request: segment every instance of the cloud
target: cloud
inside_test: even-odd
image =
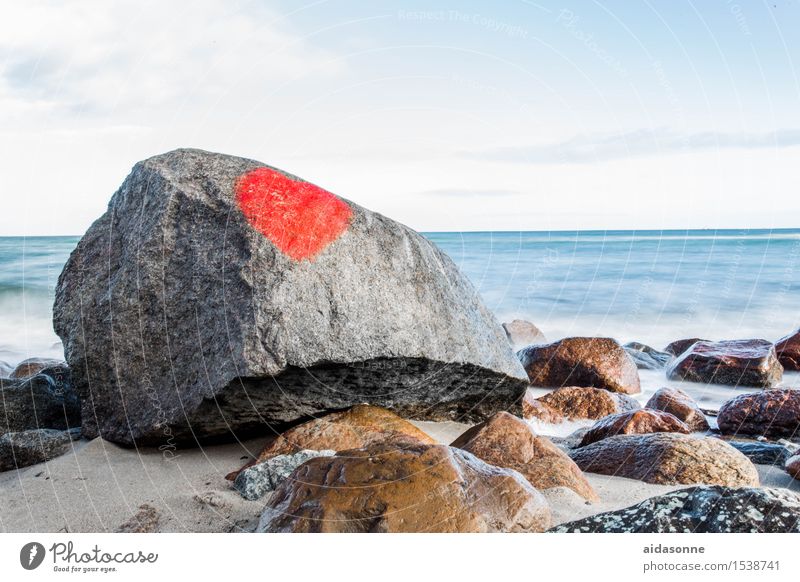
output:
[[[763,133],[741,133],[703,132],[680,134],[664,129],[657,129],[608,134],[579,135],[564,141],[532,146],[504,147],[481,151],[463,152],[466,158],[494,161],[541,164],[567,164],[588,163],[636,157],[720,149],[749,149],[782,148],[800,145],[800,130],[786,129]]]

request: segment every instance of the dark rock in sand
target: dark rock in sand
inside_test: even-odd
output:
[[[612,436],[623,434],[643,434],[663,432],[671,432],[685,434],[691,432],[687,425],[671,414],[655,410],[641,409],[636,411],[619,413],[605,417],[597,421],[583,437],[580,446],[585,446]]]
[[[779,361],[785,370],[794,371],[800,371],[800,330],[792,334],[787,336],[778,341],[775,345],[776,353]]]
[[[0,471],[7,471],[22,468],[44,462],[62,455],[70,450],[72,441],[80,438],[80,429],[73,429],[64,431],[49,429],[37,429],[6,433],[0,437]]]
[[[645,408],[656,410],[660,410],[671,414],[687,424],[692,431],[704,432],[710,429],[709,424],[704,414],[696,402],[685,391],[675,388],[665,387],[656,391],[646,404]]]
[[[312,458],[333,456],[336,452],[332,450],[302,450],[292,454],[281,454],[241,470],[235,478],[234,487],[243,497],[249,500],[255,500],[261,498],[267,493],[275,490],[281,482],[289,476],[296,468]]]
[[[16,366],[10,374],[8,378],[15,379],[19,379],[28,378],[43,372],[49,372],[49,375],[60,373],[56,370],[61,370],[60,374],[66,373],[67,368],[66,363],[60,360],[48,358],[30,358],[23,361]]]
[[[416,447],[400,449],[385,445],[372,448],[341,452],[335,456],[311,459],[296,469],[278,488],[269,500],[256,531],[268,532],[542,532],[552,524],[550,509],[544,497],[518,472],[489,465],[466,451],[441,445],[420,445]]]
[[[800,435],[800,390],[788,389],[773,389],[754,393],[742,394],[725,402],[718,412],[717,421],[720,431],[724,434],[736,435],[736,434],[791,438]]]
[[[558,487],[568,487],[589,501],[597,501],[599,498],[579,468],[565,453],[546,438],[535,433],[525,421],[506,412],[499,412],[488,420],[471,428],[457,438],[450,446],[466,450],[489,464],[518,471],[535,487],[540,490]]]
[[[84,433],[124,444],[223,440],[270,431],[301,419],[361,403],[380,404],[411,418],[479,421],[502,409],[518,409],[528,380],[509,346],[505,333],[455,264],[431,242],[405,226],[256,161],[195,150],[178,150],[138,163],[111,200],[107,212],[90,227],[67,262],[56,289],[54,321],[85,408]]]
[[[672,358],[671,354],[665,352],[661,352],[647,345],[636,342],[630,342],[622,346],[635,362],[638,369],[656,370],[663,369]]]
[[[579,532],[588,533],[779,533],[800,532],[800,496],[788,490],[780,489],[739,488],[701,486],[684,489],[648,499],[634,506],[616,511],[599,514],[557,526],[549,531],[565,533]]]
[[[680,484],[708,484],[734,487],[759,485],[759,477],[754,465],[742,454],[720,439],[672,433],[655,433],[640,435],[620,435],[607,438],[572,451],[571,456],[583,471],[629,478],[657,484],[675,485]]]
[[[635,363],[620,345],[615,340],[608,338],[572,337],[541,346],[530,346],[519,351],[518,354],[533,386],[557,388],[568,386],[577,386],[601,388],[614,392],[631,394],[640,392],[640,385],[638,373]]]
[[[709,341],[699,338],[690,338],[673,341],[664,348],[664,352],[677,357],[681,355],[685,352],[697,342],[700,341]]]
[[[0,434],[46,428],[64,430],[81,426],[80,401],[72,386],[68,370],[64,367],[48,368],[29,378],[0,381]]]
[[[735,448],[750,459],[755,464],[783,466],[792,454],[785,446],[779,444],[760,442],[729,440],[725,440],[728,444]]]
[[[633,398],[624,394],[612,393],[602,389],[570,386],[557,389],[536,399],[532,390],[528,390],[523,401],[523,417],[527,419],[535,418],[545,422],[556,424],[568,420],[593,420],[602,418],[611,414],[634,410],[641,408],[640,404]]]
[[[509,323],[503,323],[502,325],[512,346],[516,349],[536,344],[543,344],[547,342],[546,338],[542,332],[532,323],[524,320],[515,319]]]
[[[800,480],[800,454],[794,456],[787,460],[785,467],[786,471],[794,478]]]
[[[777,359],[774,347],[768,340],[731,340],[716,342],[697,342],[670,365],[667,371],[668,378],[674,380],[742,386],[771,387],[777,385],[782,377],[783,369]]]

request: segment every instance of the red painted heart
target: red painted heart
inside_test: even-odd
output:
[[[245,173],[236,180],[235,189],[237,203],[251,225],[271,241],[285,254],[297,262],[303,259],[312,260],[326,247],[338,238],[349,226],[353,213],[348,204],[333,194],[311,183],[294,180],[271,168],[261,167]]]

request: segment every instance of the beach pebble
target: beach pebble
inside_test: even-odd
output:
[[[777,358],[775,349],[772,343],[765,340],[750,339],[748,340],[729,340],[717,342],[698,341],[671,363],[667,370],[668,379],[737,386],[773,387],[782,380],[783,369]]]
[[[742,394],[725,402],[719,410],[717,421],[720,431],[724,434],[735,435],[739,434],[761,436],[774,438],[781,437],[791,438],[800,434],[800,390],[790,389],[772,389],[759,392]]]
[[[552,526],[552,515],[546,499],[518,472],[489,465],[468,452],[443,445],[420,445],[400,449],[388,444],[340,453],[332,457],[318,457],[305,462],[280,484],[268,501],[256,531],[265,532],[541,532]]]
[[[599,514],[575,521],[564,523],[552,529],[553,532],[566,533],[576,532],[591,533],[777,533],[800,532],[800,495],[784,489],[764,488],[735,488],[715,486],[696,486],[654,497],[628,508]]]
[[[641,405],[633,398],[624,394],[615,393],[596,388],[570,386],[560,388],[537,398],[534,391],[529,389],[526,393],[523,402],[523,417],[527,419],[537,419],[547,423],[558,423],[568,420],[596,420],[615,413],[639,409]]]
[[[572,451],[571,456],[583,471],[629,478],[656,484],[706,484],[730,486],[759,486],[759,478],[756,469],[747,457],[720,439],[672,433],[652,433],[654,434],[612,436]]]
[[[516,319],[510,322],[502,324],[509,341],[514,349],[518,349],[535,344],[543,344],[547,342],[546,338],[539,328],[529,321]]]
[[[676,388],[664,387],[656,391],[646,403],[645,408],[667,412],[678,418],[689,426],[692,431],[704,432],[709,430],[709,424],[704,414],[696,402],[684,391]]]
[[[625,350],[633,359],[638,369],[656,370],[663,369],[673,356],[668,353],[659,351],[647,345],[637,342],[630,342],[622,346]]]
[[[783,338],[776,342],[775,347],[778,359],[786,371],[800,371],[800,329],[798,331]]]
[[[0,434],[44,428],[63,430],[81,426],[80,401],[71,384],[69,372],[65,367],[53,367],[45,370],[31,377],[20,379],[0,380]]]
[[[71,442],[80,438],[80,429],[73,429],[64,431],[49,429],[37,429],[6,433],[0,437],[0,471],[6,471],[17,469],[44,462],[62,455],[71,449]]]
[[[661,411],[644,409],[634,411],[619,413],[605,417],[597,421],[583,437],[580,446],[586,446],[592,443],[620,434],[642,434],[662,432],[670,432],[686,434],[692,431],[686,424],[671,414]]]
[[[271,492],[299,466],[311,458],[335,455],[335,450],[302,450],[293,454],[281,454],[246,468],[239,472],[234,482],[234,487],[245,499],[256,500]]]

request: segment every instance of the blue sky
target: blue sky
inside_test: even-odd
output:
[[[422,230],[536,230],[555,229],[799,227],[800,223],[797,170],[800,159],[800,37],[800,2],[715,1],[567,2],[212,2],[45,2],[3,2],[0,43],[0,181],[5,210],[0,216],[0,234],[80,234],[100,212],[135,161],[177,147],[197,147],[255,158],[297,174],[343,196]]]

